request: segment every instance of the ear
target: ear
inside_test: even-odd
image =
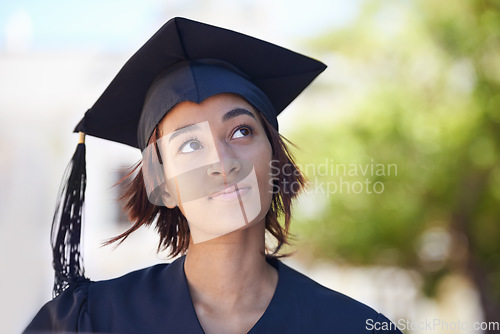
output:
[[[176,199],[169,193],[168,189],[166,189],[162,192],[161,199],[162,197],[162,201],[166,207],[172,209],[176,207],[178,205]]]
[[[168,180],[162,185],[162,189],[160,194],[163,205],[167,207],[168,208],[172,209],[179,205],[176,190],[175,183],[171,181],[173,180]]]

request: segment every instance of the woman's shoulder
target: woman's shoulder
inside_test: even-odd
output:
[[[153,294],[166,270],[171,264],[159,264],[150,267],[134,271],[119,277],[105,280],[93,281],[86,278],[80,278],[71,282],[70,286],[43,306],[26,329],[24,333],[33,333],[43,331],[64,332],[91,331],[114,318],[123,318],[122,312],[139,300],[144,301]]]
[[[163,263],[132,271],[119,277],[109,279],[94,281],[89,281],[88,288],[90,292],[98,292],[100,296],[116,293],[122,293],[123,291],[132,292],[136,289],[142,289],[160,283],[160,277],[165,274],[165,271],[170,269],[170,263]]]
[[[49,332],[72,332],[76,330],[80,324],[85,321],[85,315],[87,311],[88,289],[91,282],[85,278],[78,278],[72,282],[64,291],[54,298],[46,303],[39,311],[23,333],[37,333],[45,331]]]
[[[314,307],[320,307],[326,305],[332,307],[350,310],[351,309],[357,312],[357,313],[368,314],[375,312],[372,308],[344,294],[326,287],[322,285],[305,275],[280,261],[279,264],[279,273],[286,279],[286,283],[291,288],[293,287],[297,298],[299,298],[304,305],[311,304],[318,305]]]
[[[283,285],[282,290],[288,295],[287,302],[296,305],[300,310],[301,316],[316,323],[323,322],[325,327],[331,328],[335,328],[341,332],[350,333],[354,327],[358,333],[365,332],[382,333],[400,333],[394,324],[389,321],[386,317],[367,305],[335,290],[330,289],[324,286],[280,261],[278,261],[278,266]],[[377,328],[383,328],[389,330],[379,332],[374,330],[375,326],[372,324],[380,324]]]
[[[119,277],[111,279],[95,281],[91,281],[88,286],[88,296],[87,300],[89,313],[93,316],[107,312],[111,316],[119,316],[119,313],[135,307],[143,307],[149,303],[162,297],[164,302],[168,303],[172,296],[178,281],[183,278],[179,277],[179,272],[184,273],[178,268],[174,268],[179,266],[179,261],[175,261],[171,263],[164,263],[133,271]]]

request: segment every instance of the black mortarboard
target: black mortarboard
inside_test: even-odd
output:
[[[182,18],[175,18],[170,20],[155,33],[125,64],[100,97],[76,126],[74,131],[144,149],[156,125],[172,107],[183,101],[200,102],[213,95],[221,93],[238,93],[264,115],[271,125],[278,129],[277,115],[297,97],[326,67],[323,63],[273,44],[233,31]],[[70,283],[84,276],[79,241],[86,179],[85,164],[85,146],[80,142],[73,158],[60,194],[60,202],[57,207],[52,229],[53,262],[56,273],[54,294],[60,294]]]
[[[157,76],[175,66],[187,62],[199,60],[206,61],[214,60],[226,63],[234,67],[235,71],[245,77],[265,94],[273,106],[275,115],[266,115],[269,121],[277,127],[277,122],[268,118],[274,118],[302,92],[320,72],[327,68],[323,63],[273,44],[233,31],[182,18],[173,18],[163,26],[130,58],[94,105],[87,112],[75,129],[90,135],[122,143],[139,148],[137,129],[147,91]]]

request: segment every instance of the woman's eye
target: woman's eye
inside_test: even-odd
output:
[[[248,136],[252,134],[252,130],[250,128],[246,127],[242,127],[238,129],[234,132],[232,138],[239,138]]]
[[[179,148],[179,152],[182,153],[190,153],[198,150],[202,148],[202,147],[201,143],[197,140],[190,140],[186,142]]]

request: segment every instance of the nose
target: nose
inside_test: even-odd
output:
[[[240,160],[236,158],[231,149],[223,144],[217,146],[217,150],[219,161],[210,165],[207,170],[208,176],[221,176],[225,177],[231,175],[237,174],[241,169],[242,165]]]
[[[231,158],[227,158],[212,164],[208,167],[207,172],[209,176],[221,176],[225,177],[232,174],[237,174],[241,169],[241,162],[237,159]]]

